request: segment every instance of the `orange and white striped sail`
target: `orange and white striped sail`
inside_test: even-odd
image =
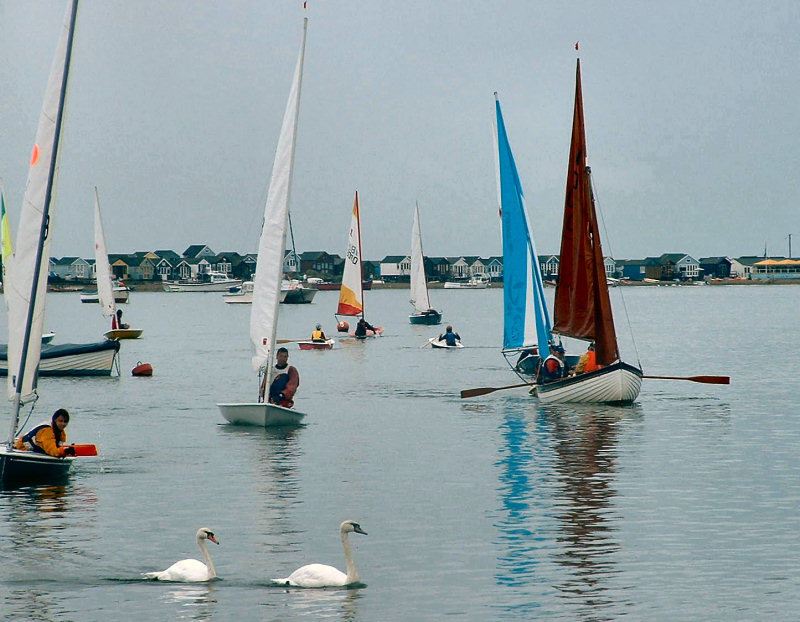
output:
[[[359,205],[358,200],[358,195],[356,191],[349,233],[349,237],[346,255],[337,313],[338,315],[355,316],[363,314],[362,267]]]

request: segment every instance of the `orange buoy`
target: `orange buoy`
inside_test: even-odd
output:
[[[153,370],[153,366],[149,363],[142,363],[140,360],[134,368],[133,368],[131,372],[133,376],[152,376]]]
[[[345,321],[340,321],[337,325],[337,331],[340,332],[347,332],[349,329],[349,323]]]

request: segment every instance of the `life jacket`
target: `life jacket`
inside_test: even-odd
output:
[[[36,434],[43,429],[52,427],[50,423],[42,423],[32,429],[22,437],[22,443],[34,452],[43,454],[47,453],[43,449],[36,444]]]
[[[546,382],[550,382],[564,377],[565,366],[563,361],[554,355],[550,354],[544,361],[540,369],[539,382],[543,383]],[[548,361],[555,360],[558,364],[558,368],[552,372],[548,370]]]
[[[599,369],[599,366],[596,362],[596,351],[592,350],[587,351],[588,356],[583,369],[584,373],[589,372]]]
[[[324,341],[323,335],[323,331],[321,330],[315,330],[313,331],[312,332],[312,341]]]

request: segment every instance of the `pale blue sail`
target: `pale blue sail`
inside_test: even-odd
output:
[[[503,350],[529,348],[536,344],[543,359],[548,355],[551,335],[551,324],[544,296],[543,281],[526,209],[523,191],[507,135],[498,98],[495,92],[496,108],[496,139],[498,170],[498,183],[501,212],[503,247],[504,305],[504,331]]]

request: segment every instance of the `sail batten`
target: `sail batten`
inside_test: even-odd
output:
[[[252,360],[253,371],[266,370],[268,386],[272,369],[272,360],[277,331],[277,323],[286,239],[301,92],[308,19],[304,18],[302,40],[278,141],[264,214],[264,219],[259,241],[258,256],[254,280],[250,324],[250,336],[255,350]]]
[[[616,335],[606,277],[598,224],[591,184],[591,172],[587,165],[586,144],[581,84],[580,63],[578,59],[572,134],[567,179],[558,282],[556,287],[553,332],[575,338],[594,341],[597,361],[601,365],[608,365],[619,358]]]
[[[546,354],[551,336],[551,326],[544,295],[543,282],[524,198],[524,194],[506,131],[499,100],[495,92],[496,126],[495,154],[497,158],[498,188],[503,237],[504,279],[504,350],[527,348],[538,345],[539,351]]]

